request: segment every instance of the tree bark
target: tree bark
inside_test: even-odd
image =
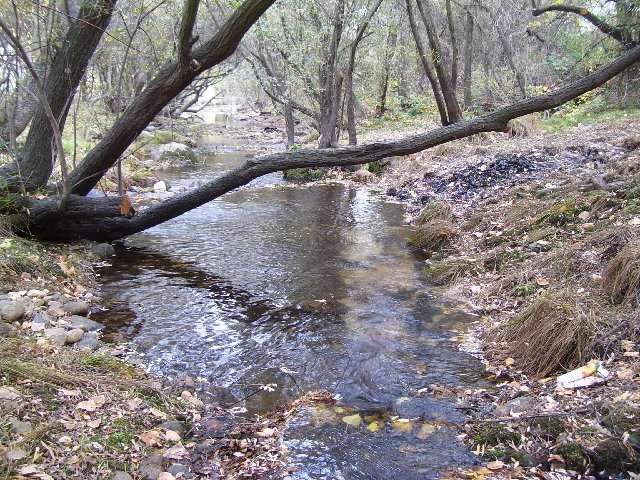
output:
[[[466,35],[464,49],[464,66],[462,82],[463,94],[463,101],[465,110],[471,109],[472,105],[472,73],[473,51],[474,25],[474,20],[470,5],[469,5],[466,16]]]
[[[125,201],[115,197],[97,198],[70,197],[65,212],[61,213],[57,211],[55,199],[28,200],[20,216],[11,218],[14,228],[21,232],[52,240],[68,240],[76,238],[86,238],[94,240],[113,240],[142,231],[171,219],[204,204],[265,174],[295,168],[343,166],[362,164],[393,156],[409,155],[448,142],[483,132],[494,131],[506,131],[509,120],[525,115],[557,107],[603,84],[640,60],[640,45],[630,50],[608,65],[564,87],[544,95],[525,99],[486,115],[463,121],[425,133],[411,136],[395,141],[321,150],[301,150],[267,155],[250,159],[242,165],[219,176],[202,186],[184,194],[169,199],[133,216]]]
[[[245,0],[209,40],[192,51],[192,58],[200,66],[181,73],[178,61],[172,61],[164,65],[146,87],[125,110],[96,146],[88,153],[80,164],[69,174],[72,193],[85,196],[95,185],[109,168],[113,166],[117,160],[142,131],[167,104],[194,80],[197,75],[220,63],[231,55],[246,32],[276,0]]]
[[[449,123],[455,123],[462,120],[463,116],[457,99],[457,95],[450,76],[445,65],[444,51],[440,43],[435,26],[431,17],[432,12],[426,0],[417,0],[417,4],[424,24],[426,29],[431,49],[434,66],[447,110]]]
[[[58,52],[53,61],[45,82],[45,90],[52,113],[58,121],[60,130],[63,130],[66,118],[74,93],[97,46],[110,20],[116,0],[103,0],[97,3],[88,2],[83,5],[78,18],[67,33]],[[22,154],[16,161],[0,169],[0,177],[7,180],[9,188],[14,189],[24,188],[31,190],[45,186],[52,173],[54,164],[52,146],[53,131],[44,107],[40,104],[36,109]]]
[[[416,45],[424,73],[425,73],[431,86],[436,104],[440,115],[441,124],[445,126],[450,124],[448,117],[447,109],[440,89],[440,86],[434,73],[434,69],[430,59],[425,50],[420,36],[415,18],[414,11],[410,0],[406,0],[406,4],[411,31]]]
[[[378,104],[376,107],[375,116],[378,117],[382,116],[386,111],[386,101],[391,68],[391,61],[394,55],[398,33],[395,25],[391,24],[389,28],[389,31],[385,47],[385,54],[383,62],[381,79],[379,89]]]

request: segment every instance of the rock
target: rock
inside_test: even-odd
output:
[[[43,333],[45,338],[53,345],[60,346],[64,345],[67,337],[67,333],[65,329],[58,327],[54,327],[56,328],[45,329]]]
[[[22,318],[25,313],[25,307],[21,302],[17,301],[13,301],[4,305],[0,311],[0,317],[4,320],[8,322],[13,322],[18,320]]]
[[[389,196],[396,196],[398,192],[398,190],[394,187],[389,187],[386,191],[386,195]]]
[[[138,469],[138,478],[145,480],[157,480],[160,475],[163,471],[163,459],[161,455],[151,455],[141,460]]]
[[[21,421],[14,417],[10,417],[9,420],[12,427],[14,431],[18,434],[26,434],[32,432],[33,428],[30,422],[25,422]]]
[[[153,189],[155,193],[163,193],[167,192],[168,188],[166,182],[161,180],[153,184]]]
[[[42,312],[37,312],[32,319],[32,323],[47,325],[54,321],[52,317],[47,314]]]
[[[65,316],[65,312],[62,307],[63,305],[61,302],[53,300],[52,300],[48,302],[48,306],[47,313],[52,316],[55,317],[60,317]]]
[[[52,295],[48,305],[51,306],[51,302],[58,302],[59,306],[60,307],[69,300],[67,297],[61,294],[55,294],[53,295]]]
[[[151,154],[151,157],[156,160],[167,163],[171,165],[183,165],[196,163],[197,159],[192,149],[183,143],[175,142],[171,142],[166,144],[158,146]]]
[[[177,387],[185,388],[193,390],[195,389],[195,383],[192,377],[187,374],[183,373],[177,376],[175,380],[175,383]]]
[[[46,292],[42,290],[32,289],[27,291],[27,297],[34,298],[42,298],[46,296]]]
[[[85,332],[101,330],[105,326],[101,324],[83,316],[74,315],[69,318],[71,325],[75,328],[79,328],[85,331]]]
[[[498,417],[509,417],[512,412],[517,414],[522,413],[526,413],[534,410],[537,405],[537,400],[533,397],[519,397],[509,401],[504,404],[497,407],[494,411],[494,415]]]
[[[190,471],[189,467],[181,464],[176,464],[171,465],[166,471],[171,474],[175,477],[178,477],[178,474],[182,473],[181,479],[189,479],[194,478]]]
[[[85,333],[83,329],[77,328],[76,328],[71,330],[66,333],[65,344],[73,344],[78,342],[83,338]]]
[[[175,420],[168,420],[159,425],[159,428],[167,430],[171,430],[178,433],[178,434],[183,435],[186,430],[185,426],[182,422]]]
[[[91,249],[92,253],[101,258],[104,259],[111,257],[115,255],[115,250],[113,246],[107,243],[98,243],[100,244],[93,245]]]
[[[101,347],[103,343],[98,337],[98,333],[89,331],[85,333],[82,339],[76,343],[75,342],[74,349],[88,349],[94,351]]]
[[[163,472],[158,476],[157,480],[176,480],[176,477],[171,474],[172,473],[167,472]]]
[[[113,475],[112,480],[133,480],[133,478],[129,473],[122,471],[115,471],[114,476]]]
[[[90,306],[87,302],[79,301],[71,301],[63,305],[63,310],[67,313],[73,315],[83,315],[88,313]]]

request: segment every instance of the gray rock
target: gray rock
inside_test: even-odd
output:
[[[67,297],[61,294],[55,294],[53,295],[52,295],[50,300],[49,302],[49,306],[51,306],[51,302],[58,302],[58,306],[60,307],[69,300]]]
[[[194,478],[190,471],[189,467],[181,464],[175,464],[171,465],[166,471],[171,474],[175,477],[180,473],[182,473],[181,479],[189,479]]]
[[[183,373],[177,376],[175,380],[175,384],[179,387],[188,389],[193,390],[195,389],[195,383],[192,377],[187,374]]]
[[[91,331],[97,331],[105,327],[101,324],[83,316],[74,315],[69,318],[71,325],[75,328],[80,328],[86,332]]]
[[[43,298],[46,296],[46,292],[42,290],[32,289],[27,292],[27,297],[34,298]]]
[[[161,455],[152,455],[143,459],[142,459],[138,467],[138,478],[145,480],[157,480],[158,476],[163,472],[163,459]]]
[[[183,435],[186,429],[185,430],[185,426],[182,422],[175,420],[168,420],[159,425],[159,428],[167,430],[171,430],[176,432],[181,435]]]
[[[14,417],[10,417],[10,422],[13,429],[17,434],[26,434],[32,432],[33,428],[30,422],[25,422],[21,421]]]
[[[67,332],[66,335],[65,344],[73,344],[78,342],[83,338],[85,333],[84,330],[83,330],[79,328],[75,328]]]
[[[74,315],[83,315],[88,313],[90,306],[87,302],[79,301],[71,301],[63,305],[63,310],[67,313]]]
[[[2,319],[9,322],[13,322],[18,320],[22,318],[25,313],[25,309],[24,305],[20,302],[16,301],[12,301],[4,305],[0,311],[0,315]]]
[[[41,312],[37,312],[32,319],[32,323],[38,323],[46,325],[50,324],[54,319],[50,316],[48,314]]]
[[[94,245],[91,249],[92,253],[101,258],[104,259],[111,257],[115,255],[115,250],[111,244],[105,243],[101,243]]]
[[[113,475],[112,480],[133,480],[133,478],[129,473],[122,471],[115,471],[114,476]]]
[[[53,345],[60,346],[64,345],[67,337],[67,333],[65,329],[58,327],[54,327],[56,328],[45,329],[43,333],[45,338]]]
[[[519,397],[509,401],[504,404],[499,406],[494,410],[494,414],[498,417],[509,417],[512,412],[517,414],[530,412],[535,409],[538,403],[536,399],[532,397]]]
[[[153,189],[155,193],[162,193],[167,192],[168,188],[166,182],[161,180],[153,184]]]
[[[98,339],[98,332],[86,332],[82,339],[74,345],[74,349],[88,349],[94,351],[101,347],[104,343]]]

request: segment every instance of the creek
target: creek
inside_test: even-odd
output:
[[[281,174],[271,174],[162,225],[133,236],[120,245],[113,263],[99,269],[101,287],[109,309],[97,318],[143,352],[152,371],[170,376],[186,372],[205,379],[205,387],[225,404],[238,403],[252,413],[262,413],[309,390],[328,390],[341,397],[340,404],[364,413],[385,411],[403,418],[413,418],[439,426],[425,438],[416,437],[417,428],[405,432],[387,424],[376,432],[331,421],[325,424],[302,420],[291,426],[285,438],[297,470],[293,479],[338,479],[437,478],[446,468],[472,464],[477,458],[458,440],[455,425],[465,421],[452,396],[412,396],[417,390],[433,384],[446,387],[478,388],[484,385],[482,363],[460,350],[456,337],[467,329],[473,318],[439,300],[422,271],[423,260],[404,245],[410,229],[404,224],[402,205],[391,203],[372,191],[335,184],[296,186],[284,181]],[[201,139],[205,164],[162,174],[172,189],[188,188],[244,161],[249,155],[234,138],[214,136]],[[273,390],[249,395],[263,384],[273,384]]]

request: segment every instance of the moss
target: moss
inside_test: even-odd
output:
[[[565,466],[567,469],[581,472],[584,471],[589,462],[589,458],[580,444],[571,442],[562,445],[556,448],[555,452],[563,458],[565,462]]]
[[[534,419],[529,422],[530,427],[543,437],[548,441],[554,441],[566,430],[564,422],[559,417],[542,417]]]
[[[321,180],[325,175],[326,173],[324,169],[298,168],[294,169],[285,170],[283,173],[284,178],[290,181],[301,182],[308,182]]]
[[[636,472],[640,471],[640,453],[634,452],[617,439],[610,438],[602,442],[595,448],[594,457],[595,468],[597,472],[604,472],[603,478],[607,478],[607,474],[619,479],[618,475],[623,475],[631,471]]]
[[[79,356],[78,359],[80,366],[88,370],[98,372],[106,372],[115,373],[124,378],[138,378],[145,375],[143,371],[131,365],[125,363],[113,357],[99,354],[87,353]]]
[[[487,423],[477,424],[474,428],[470,437],[474,445],[489,445],[493,446],[502,444],[507,445],[511,443],[519,443],[521,437],[519,433],[508,429],[502,424],[497,422],[495,423]]]

